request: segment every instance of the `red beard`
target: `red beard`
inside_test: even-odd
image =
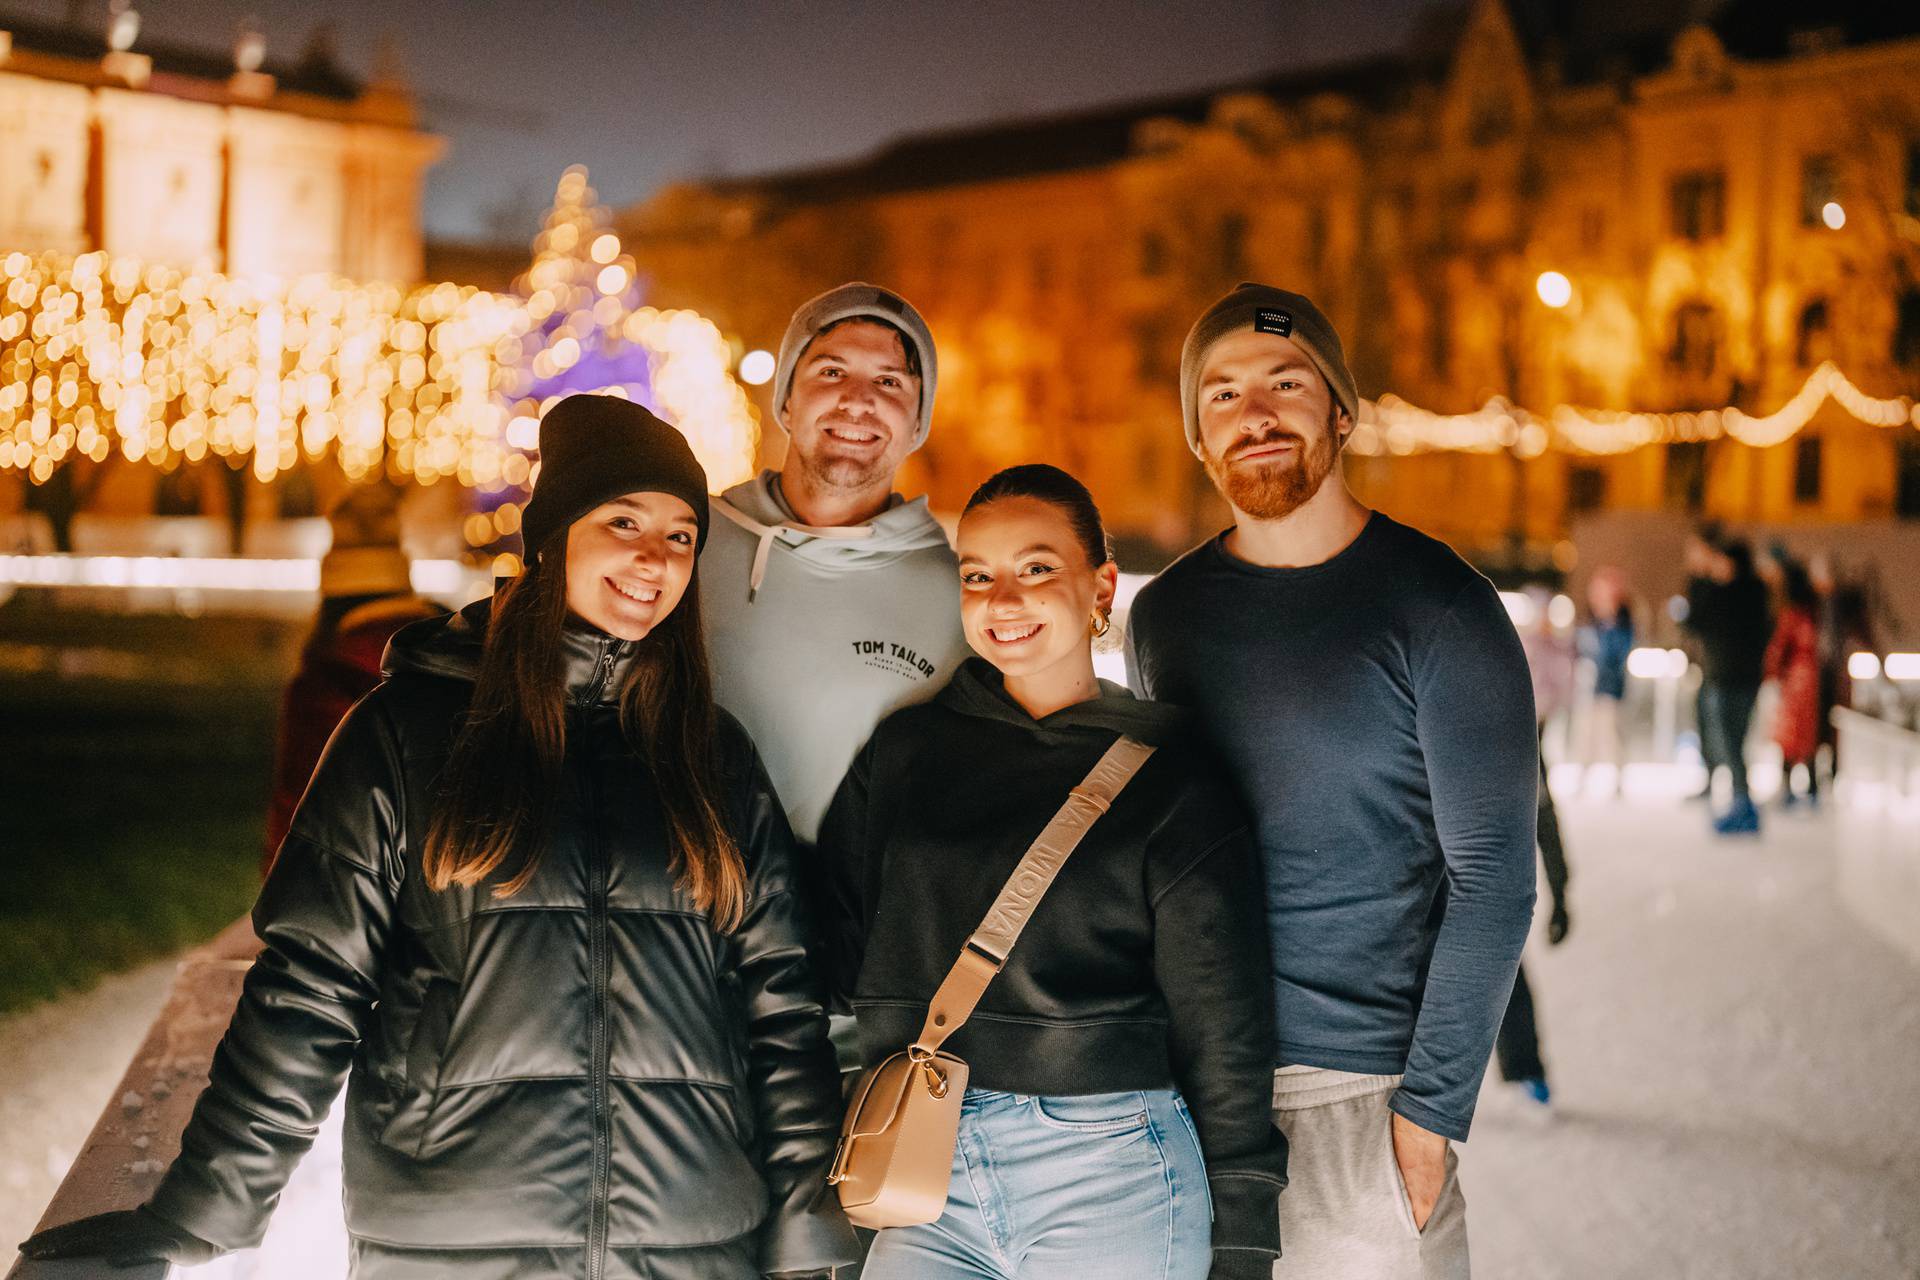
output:
[[[1217,488],[1233,507],[1254,519],[1275,520],[1291,514],[1314,496],[1333,468],[1336,455],[1336,425],[1330,418],[1326,432],[1316,440],[1309,440],[1293,432],[1275,432],[1242,449],[1256,449],[1283,439],[1300,442],[1292,457],[1242,466],[1210,455],[1205,458],[1205,467]]]

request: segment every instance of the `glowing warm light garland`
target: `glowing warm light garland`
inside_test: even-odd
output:
[[[504,412],[497,399],[498,346],[524,328],[524,315],[512,299],[444,283],[407,291],[313,275],[284,283],[151,266],[94,252],[73,258],[14,253],[0,259],[0,468],[24,469],[38,483],[76,454],[102,463],[113,453],[168,468],[208,457],[247,458],[262,481],[331,450],[350,479],[358,480],[381,468],[425,482],[452,475],[465,484],[485,484],[500,473]]]
[[[99,253],[0,257],[0,470],[23,470],[38,484],[76,455],[102,462],[114,453],[167,468],[213,456],[247,460],[262,481],[331,451],[351,481],[381,470],[427,484],[447,476],[499,499],[467,520],[466,540],[480,548],[517,532],[524,493],[536,475],[537,418],[559,395],[588,391],[639,398],[687,434],[717,490],[751,474],[759,421],[742,385],[729,373],[733,352],[718,328],[696,313],[639,306],[639,271],[594,201],[584,168],[565,173],[516,298],[443,283],[409,290],[315,276],[282,283],[148,265]],[[1538,456],[1549,449],[1608,456],[1648,445],[1729,437],[1757,448],[1779,444],[1799,433],[1830,398],[1860,422],[1920,428],[1920,410],[1909,397],[1873,398],[1827,361],[1777,411],[1757,418],[1732,407],[1681,413],[1616,412],[1561,406],[1543,415],[1496,398],[1470,414],[1436,414],[1389,394],[1363,404],[1349,448],[1361,455],[1402,455],[1443,450]]]
[[[638,398],[684,431],[717,490],[751,475],[759,421],[744,389],[731,375],[732,351],[717,327],[696,313],[640,306],[637,272],[577,167],[564,174],[520,297],[442,283],[407,290],[316,275],[283,282],[148,265],[99,253],[0,256],[0,470],[21,470],[39,484],[76,456],[102,463],[115,454],[168,469],[210,457],[247,461],[261,481],[331,453],[353,482],[384,470],[425,484],[447,477],[501,501],[466,521],[468,541],[478,547],[517,532],[523,496],[537,474],[537,418],[562,394],[593,392]]]
[[[1347,447],[1357,453],[1371,456],[1443,450],[1493,452],[1510,449],[1522,457],[1536,457],[1551,447],[1591,455],[1616,455],[1646,445],[1730,438],[1758,448],[1780,444],[1800,432],[1830,398],[1857,420],[1877,427],[1920,426],[1920,407],[1907,397],[1884,399],[1867,395],[1830,362],[1824,362],[1811,373],[1802,387],[1774,413],[1756,418],[1734,408],[1675,413],[1647,413],[1604,411],[1562,406],[1542,416],[1495,397],[1478,411],[1456,415],[1435,414],[1387,394],[1374,401],[1362,401],[1360,419]]]

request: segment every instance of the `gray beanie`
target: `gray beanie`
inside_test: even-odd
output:
[[[937,379],[937,353],[930,330],[916,309],[895,293],[866,283],[852,282],[827,291],[804,303],[793,315],[780,345],[773,387],[775,417],[783,427],[796,368],[807,347],[823,330],[840,321],[862,318],[883,322],[901,332],[917,356],[920,370],[920,402],[912,447],[918,449],[928,437]]]
[[[1305,296],[1249,281],[1241,284],[1207,310],[1195,323],[1184,342],[1181,358],[1180,385],[1185,433],[1190,449],[1200,456],[1198,409],[1199,382],[1208,353],[1217,342],[1235,332],[1248,329],[1288,338],[1304,352],[1328,384],[1334,403],[1358,419],[1358,396],[1354,380],[1347,367],[1339,335],[1318,307]]]

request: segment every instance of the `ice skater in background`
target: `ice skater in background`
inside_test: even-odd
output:
[[[1597,568],[1588,585],[1587,596],[1590,618],[1577,632],[1579,654],[1592,662],[1594,670],[1583,760],[1589,767],[1606,759],[1614,765],[1616,794],[1623,784],[1625,752],[1620,713],[1625,694],[1628,658],[1636,639],[1635,624],[1623,573],[1615,565]]]
[[[1534,1001],[1523,963],[1516,975],[1514,987],[1496,1039],[1495,1054],[1502,1080],[1532,1105],[1544,1108],[1551,1104],[1551,1091],[1540,1047]],[[1543,766],[1538,807],[1538,846],[1552,905],[1547,932],[1548,945],[1559,946],[1570,932],[1570,917],[1567,905],[1569,871],[1557,816]]]
[[[1782,807],[1790,807],[1799,802],[1792,783],[1796,765],[1806,767],[1806,801],[1817,805],[1819,797],[1816,755],[1820,740],[1821,674],[1818,637],[1820,601],[1806,568],[1777,546],[1770,552],[1780,576],[1780,610],[1765,656],[1765,676],[1778,685],[1779,699],[1773,726],[1773,738],[1782,753],[1779,797]]]
[[[1496,1039],[1495,1054],[1503,1081],[1523,1095],[1530,1105],[1547,1106],[1552,1098],[1540,1049],[1533,997],[1522,963]],[[1527,594],[1537,607],[1533,621],[1520,630],[1533,687],[1536,715],[1542,740],[1547,723],[1568,706],[1574,681],[1575,647],[1553,628],[1547,616],[1547,592],[1531,588]],[[1571,926],[1566,904],[1568,869],[1557,815],[1542,754],[1537,801],[1536,837],[1552,902],[1548,931],[1548,945],[1559,945]]]

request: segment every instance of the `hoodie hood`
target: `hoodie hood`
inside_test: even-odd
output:
[[[456,613],[414,623],[399,630],[389,642],[380,668],[384,678],[408,672],[472,682],[476,681],[493,602],[491,597],[474,602]],[[616,703],[638,654],[639,643],[620,640],[590,627],[569,623],[564,629],[564,666],[568,700],[577,703]]]
[[[945,531],[929,512],[925,497],[908,501],[894,494],[890,506],[864,525],[819,528],[800,523],[781,492],[778,473],[770,469],[710,500],[713,511],[754,535],[759,542],[750,572],[749,595],[754,595],[765,578],[774,544],[822,569],[830,571],[859,571],[884,566],[912,552],[948,544]]]
[[[977,656],[967,659],[935,699],[939,704],[961,714],[1008,723],[1042,735],[1091,730],[1129,735],[1148,745],[1159,746],[1183,734],[1191,722],[1186,710],[1170,704],[1139,699],[1122,686],[1101,679],[1098,697],[1063,708],[1036,720],[1005,691],[1003,675],[985,659]]]

